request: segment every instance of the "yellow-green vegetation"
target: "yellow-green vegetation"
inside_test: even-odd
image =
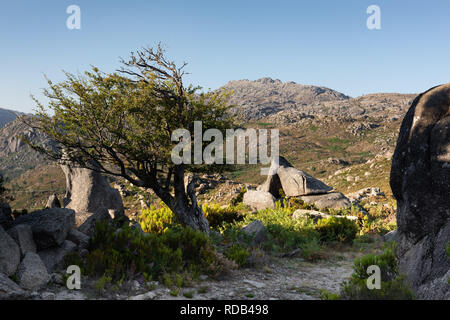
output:
[[[399,274],[398,267],[398,261],[395,252],[395,243],[386,245],[383,252],[366,255],[355,260],[353,268],[354,272],[348,282],[344,283],[339,295],[330,294],[325,292],[322,293],[322,299],[365,300],[409,300],[414,298],[413,293],[407,285],[404,276]],[[380,289],[368,289],[367,280],[369,276],[367,272],[369,266],[379,266],[381,273],[381,278]]]
[[[143,231],[149,233],[156,233],[161,234],[168,230],[168,228],[176,222],[176,218],[172,211],[164,204],[160,204],[160,208],[157,208],[153,205],[146,209],[142,210],[141,214],[139,217],[139,221]]]
[[[339,242],[352,243],[355,238],[358,231],[358,228],[355,222],[344,218],[331,217],[327,219],[323,219],[319,220],[316,226],[316,230],[320,233],[320,238],[322,242],[337,241]]]

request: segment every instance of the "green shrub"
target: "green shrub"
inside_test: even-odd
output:
[[[250,256],[250,252],[249,249],[245,248],[242,246],[238,244],[234,244],[224,252],[225,256],[229,259],[235,261],[237,265],[241,267],[245,265],[248,257]]]
[[[354,271],[349,281],[343,285],[340,295],[340,299],[353,300],[409,300],[414,298],[411,290],[407,285],[404,276],[398,274],[398,261],[395,252],[395,244],[391,244],[390,247],[385,248],[384,252],[380,254],[370,254],[356,259],[353,267]],[[369,276],[366,269],[371,265],[376,265],[380,267],[381,275],[380,289],[374,289],[370,290],[367,286],[367,280]]]
[[[395,278],[398,274],[398,262],[394,252],[395,252],[395,246],[386,248],[381,254],[369,254],[356,259],[354,263],[354,274],[351,276],[357,279],[366,279],[368,275],[367,274],[367,270],[369,266],[374,265],[380,267],[382,281],[389,281]]]
[[[178,226],[172,227],[162,234],[145,234],[131,228],[125,224],[119,230],[107,223],[97,223],[96,232],[90,241],[89,252],[80,266],[84,274],[90,276],[109,276],[116,280],[125,277],[131,279],[137,273],[146,274],[148,278],[156,279],[167,273],[180,273],[187,271],[194,274],[205,273],[214,277],[234,267],[233,263],[229,261],[216,251],[208,236],[202,232]]]
[[[305,249],[301,251],[309,257],[315,256],[313,251],[320,249],[319,238],[319,233],[314,229],[314,225],[311,219],[304,218],[294,219],[291,217],[292,213],[292,209],[288,207],[277,206],[275,209],[268,209],[259,211],[255,213],[245,215],[242,221],[238,221],[231,225],[226,225],[220,229],[224,238],[222,242],[232,245],[235,241],[241,244],[249,244],[251,237],[241,232],[241,228],[255,220],[259,220],[265,225],[267,232],[267,240],[261,246],[266,250],[278,252],[287,253],[298,248]]]
[[[344,218],[330,217],[328,218],[319,220],[317,224],[315,229],[320,233],[320,237],[321,241],[326,242],[336,241],[340,242],[351,243],[355,238],[358,232],[358,228],[355,222],[351,220]]]
[[[216,229],[226,224],[230,224],[243,219],[243,216],[236,207],[230,206],[223,208],[217,204],[209,204],[207,205],[203,205],[202,209],[204,214],[208,221],[211,228]]]
[[[144,232],[161,234],[167,231],[169,227],[173,226],[176,222],[176,217],[170,209],[165,205],[161,204],[160,208],[156,209],[153,205],[149,207],[151,208],[143,209],[139,217],[139,221],[142,228]]]

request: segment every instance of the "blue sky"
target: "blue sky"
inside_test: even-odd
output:
[[[0,0],[0,106],[28,112],[35,108],[29,94],[41,97],[42,88],[46,86],[44,74],[54,81],[63,80],[62,69],[74,73],[81,72],[94,65],[107,72],[114,71],[119,65],[119,57],[127,57],[130,51],[162,41],[166,45],[168,55],[178,62],[188,61],[187,71],[191,73],[185,81],[207,88],[218,88],[230,80],[243,79],[253,80],[266,76],[286,81],[325,86],[353,96],[376,92],[418,93],[440,83],[449,82],[450,68],[450,0],[417,1],[413,0],[347,0],[331,1],[317,0],[275,1],[253,0],[202,1],[104,0],[44,0],[40,1]],[[66,29],[66,8],[73,3],[81,8],[81,30]],[[374,4],[381,8],[381,30],[367,30],[367,7]]]

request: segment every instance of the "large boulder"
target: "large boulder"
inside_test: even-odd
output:
[[[250,207],[254,210],[260,210],[268,208],[275,208],[275,199],[273,195],[268,192],[255,190],[248,190],[244,195],[243,199],[243,203],[244,205],[248,205]]]
[[[12,215],[12,211],[10,207],[7,203],[0,203],[0,226],[4,228],[4,229],[8,229],[13,222]]]
[[[63,200],[64,207],[75,210],[76,213],[95,213],[106,210],[114,212],[116,216],[124,216],[124,210],[122,200],[119,191],[111,187],[104,176],[97,171],[71,166],[64,164],[61,167],[66,177],[66,194]]]
[[[19,266],[17,273],[18,284],[23,288],[29,290],[38,290],[46,286],[50,279],[48,272],[44,264],[38,254],[30,252],[27,252],[24,258]]]
[[[20,249],[21,257],[24,257],[27,252],[31,252],[36,253],[37,249],[33,237],[32,229],[30,225],[22,224],[14,227],[8,230],[7,232],[15,241],[18,245]]]
[[[65,263],[64,259],[68,253],[76,251],[77,245],[70,241],[66,240],[60,247],[51,248],[38,252],[38,254],[45,266],[49,274],[59,270],[64,267]]]
[[[242,231],[251,237],[252,237],[252,244],[256,245],[262,243],[266,238],[266,228],[264,224],[260,221],[259,220],[255,220],[242,228]]]
[[[403,120],[392,162],[390,185],[397,202],[397,218],[398,232],[397,236],[399,263],[400,272],[405,273],[409,283],[416,292],[417,298],[437,299],[448,294],[450,285],[443,286],[443,291],[434,295],[429,288],[443,279],[450,269],[450,260],[446,255],[445,245],[450,242],[450,109],[450,83],[430,89],[415,99]]]
[[[69,232],[75,225],[75,213],[72,209],[56,208],[51,209],[46,209],[34,212],[18,217],[14,222],[13,226],[24,224],[31,226],[34,240],[38,250],[42,250],[48,248],[62,245]]]
[[[94,236],[96,225],[98,222],[105,223],[112,222],[112,219],[108,211],[104,210],[93,214],[89,213],[83,213],[83,217],[84,215],[88,216],[80,226],[79,226],[77,230],[82,233],[90,237]]]
[[[327,208],[336,209],[349,209],[352,205],[351,201],[340,192],[332,192],[324,194],[317,195],[313,195],[303,196],[299,198],[308,204],[313,204],[320,210]]]
[[[1,273],[0,274],[0,300],[13,300],[26,299],[30,296],[29,295],[26,291],[21,288],[7,276]]]
[[[305,172],[295,168],[284,158],[280,156],[278,162],[278,163],[272,159],[272,161],[268,177],[264,183],[258,187],[258,190],[269,192],[278,199],[280,187],[282,188],[286,196],[293,197],[307,195],[322,194],[332,190],[333,188],[327,185],[321,181],[311,176]]]
[[[15,273],[20,262],[20,251],[19,247],[16,243],[0,225],[0,273],[4,273],[8,276],[12,275]]]

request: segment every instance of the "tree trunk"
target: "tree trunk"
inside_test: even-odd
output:
[[[172,196],[167,189],[163,187],[155,180],[150,186],[158,197],[172,210],[181,224],[189,227],[195,230],[199,230],[203,232],[209,233],[209,225],[208,221],[203,214],[202,209],[199,205],[195,194],[194,187],[195,180],[193,176],[188,176],[187,186],[185,187],[184,165],[176,165],[173,171],[175,196]]]
[[[174,212],[181,223],[195,230],[199,230],[208,233],[209,231],[209,223],[203,214],[202,209],[199,205],[195,194],[194,187],[195,180],[193,176],[188,176],[187,185],[185,188],[184,170],[183,165],[175,166],[174,175],[175,201]]]

